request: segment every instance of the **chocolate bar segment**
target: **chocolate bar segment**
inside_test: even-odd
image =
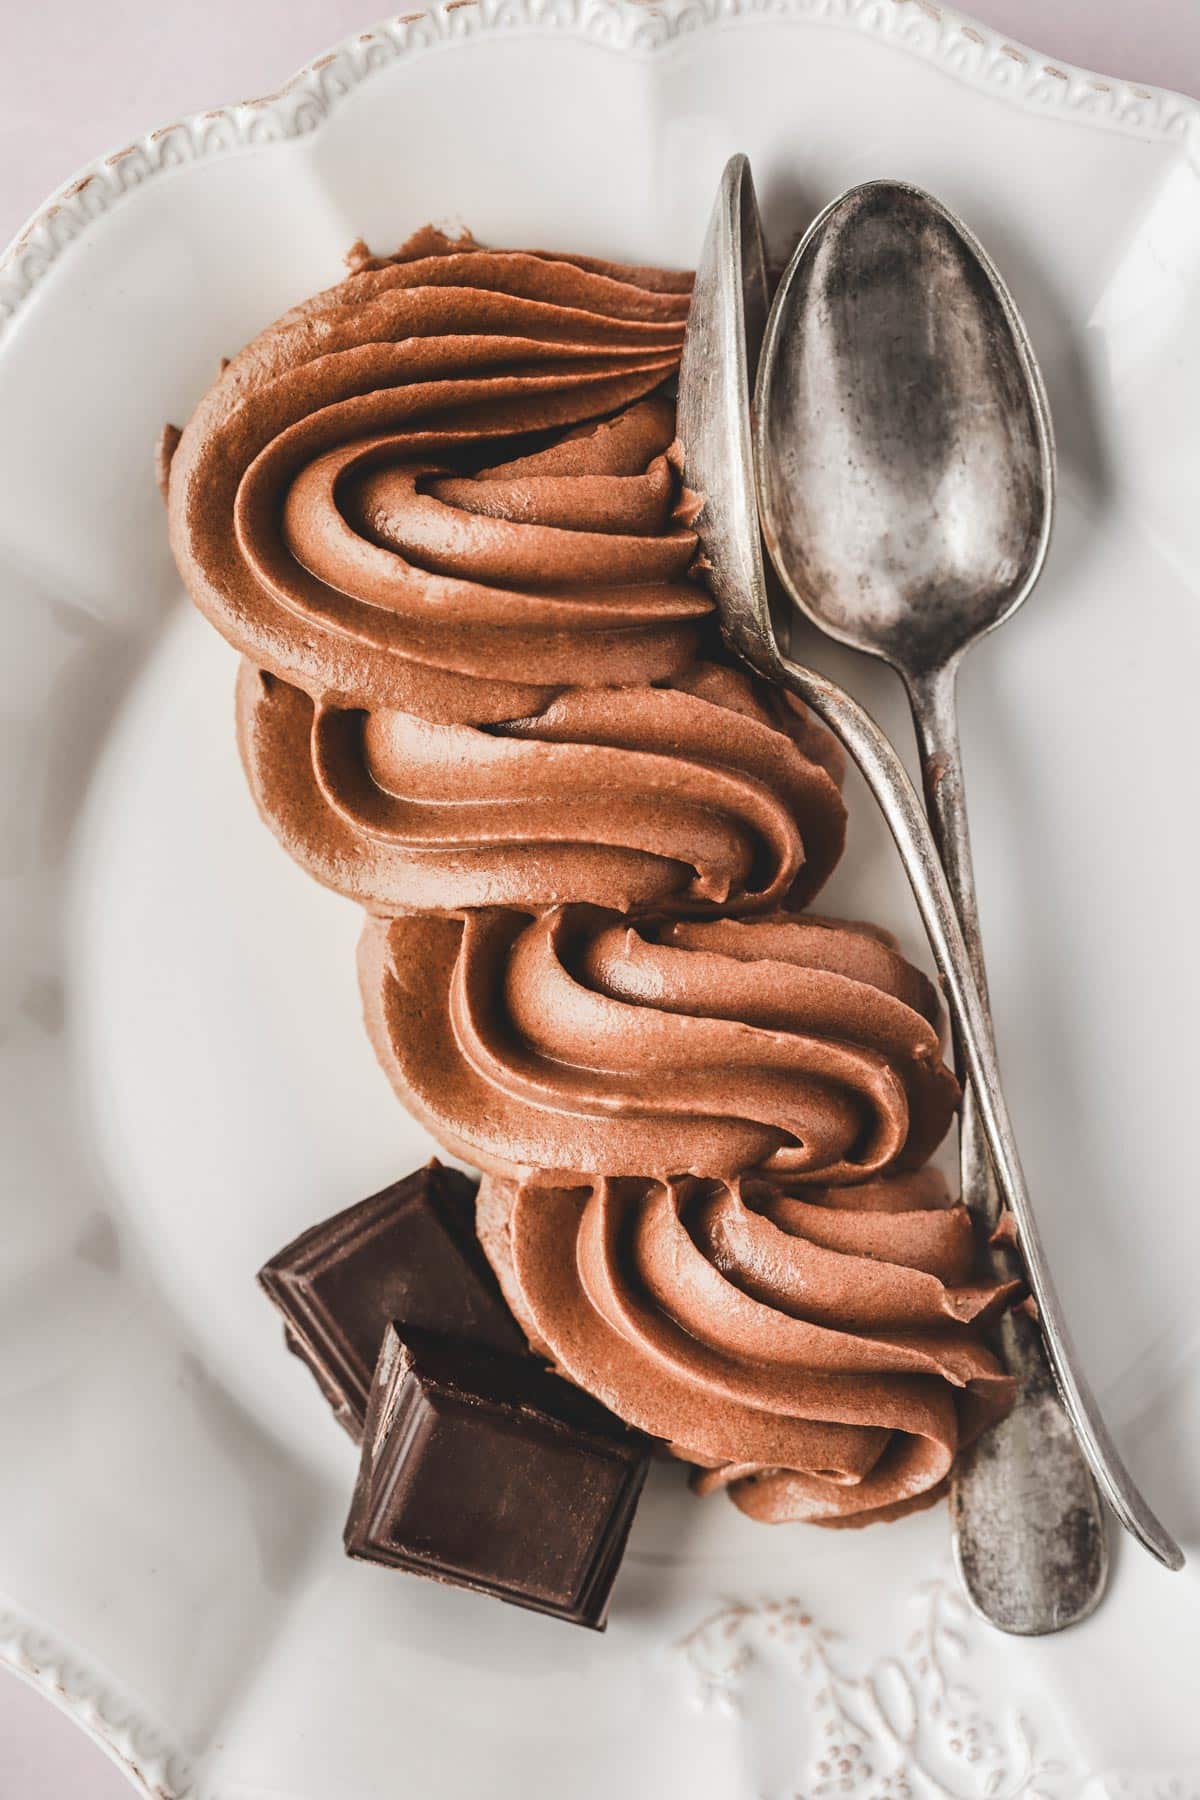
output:
[[[356,1442],[361,1438],[372,1374],[386,1328],[393,1320],[519,1355],[525,1343],[504,1303],[477,1241],[473,1215],[475,1183],[434,1160],[426,1167],[302,1234],[263,1267],[257,1279],[284,1316],[286,1342],[308,1365],[337,1417]]]
[[[482,1354],[474,1349],[392,1326],[385,1336],[370,1396],[360,1472],[344,1536],[348,1554],[449,1582],[594,1629],[603,1629],[610,1595],[647,1470],[646,1444],[604,1409],[530,1359]]]

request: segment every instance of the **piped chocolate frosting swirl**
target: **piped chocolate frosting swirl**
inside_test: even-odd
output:
[[[959,1446],[1007,1409],[1013,1386],[982,1338],[982,1330],[1013,1297],[1014,1290],[972,1282],[972,1231],[965,1208],[950,1205],[942,1178],[927,1170],[843,1189],[798,1188],[789,1180],[667,1181],[597,1179],[571,1188],[532,1179],[485,1178],[479,1197],[479,1232],[512,1309],[534,1348],[606,1405],[695,1465],[698,1491],[724,1486],[741,1509],[760,1520],[859,1525],[907,1512],[937,1499]]]
[[[822,1184],[855,1182],[922,1164],[945,1134],[959,1091],[941,1056],[939,1004],[929,982],[874,929],[805,916],[634,923],[596,907],[568,906],[531,917],[511,910],[483,910],[458,918],[407,917],[368,923],[361,943],[360,972],[366,1018],[378,1055],[402,1098],[448,1150],[494,1172],[537,1168],[616,1176],[731,1176],[754,1168]]]

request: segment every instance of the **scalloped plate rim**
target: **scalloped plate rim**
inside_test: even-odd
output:
[[[800,24],[861,34],[943,67],[957,82],[1032,109],[1061,104],[1075,123],[1160,140],[1179,135],[1200,167],[1200,101],[1173,90],[1109,77],[1045,55],[933,0],[849,0],[854,11],[834,12],[830,0],[779,0],[770,10],[759,0],[674,0],[644,6],[637,0],[575,0],[571,17],[553,9],[553,0],[519,0],[526,15],[516,29],[531,32],[568,32],[614,54],[660,52],[697,31],[749,25]],[[83,164],[40,203],[0,253],[0,341],[28,298],[82,231],[92,228],[128,190],[114,173],[124,158],[139,154],[148,159],[150,177],[166,169],[159,143],[182,132],[193,159],[251,150],[267,139],[245,135],[265,119],[277,123],[279,138],[300,138],[321,127],[331,110],[377,70],[402,57],[420,54],[496,30],[514,30],[494,14],[508,0],[438,0],[434,6],[386,18],[312,58],[271,95],[188,114]],[[969,42],[1002,69],[1001,59],[1025,69],[1026,90],[1019,92],[949,60],[950,41]],[[931,51],[898,34],[910,14],[936,25],[943,37]],[[104,201],[93,212],[77,204],[61,242],[54,221],[94,183],[104,183]],[[284,109],[308,83],[316,117],[302,125]],[[339,64],[353,72],[348,86],[326,93],[324,71]],[[617,44],[592,35],[597,21],[618,21],[624,38]],[[441,36],[436,42],[412,41],[412,27],[433,20]],[[1073,94],[1108,95],[1105,110],[1082,111]],[[1124,116],[1149,106],[1161,116],[1154,125]],[[41,259],[35,272],[18,273],[18,259],[31,254]],[[1037,77],[1054,85],[1035,96],[1027,89]],[[375,62],[363,58],[380,45],[387,53]],[[217,129],[232,126],[232,141]]]

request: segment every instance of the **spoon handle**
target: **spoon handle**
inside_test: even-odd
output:
[[[999,1327],[1004,1363],[1019,1385],[1013,1412],[960,1455],[952,1477],[951,1508],[956,1559],[968,1594],[979,1611],[1001,1629],[1026,1635],[1045,1635],[1086,1617],[1103,1597],[1109,1557],[1101,1502],[1052,1376],[1042,1336],[1026,1315],[1009,1313]],[[956,708],[956,665],[950,663],[908,683],[921,760],[928,818],[959,916],[970,963],[984,1009],[989,1005],[972,861]],[[959,1126],[961,1197],[988,1234],[1000,1220],[1001,1205],[961,1044],[956,1037],[956,1059],[964,1086]],[[1011,1248],[998,1243],[985,1249],[997,1282],[1021,1276],[1021,1263]]]
[[[1183,1567],[1183,1553],[1141,1496],[1109,1435],[1076,1359],[1038,1235],[999,1074],[989,1016],[973,973],[957,910],[921,802],[893,746],[864,709],[836,684],[780,654],[770,671],[829,726],[860,768],[896,841],[943,981],[947,1002],[976,1095],[981,1123],[1003,1198],[1013,1216],[1031,1289],[1038,1306],[1049,1359],[1076,1435],[1104,1496],[1125,1528],[1169,1569]]]

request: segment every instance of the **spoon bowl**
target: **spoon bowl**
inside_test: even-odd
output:
[[[1022,323],[1002,281],[979,244],[938,201],[909,184],[877,180],[852,189],[828,206],[805,235],[784,276],[764,339],[756,405],[756,441],[763,529],[771,555],[796,605],[827,634],[913,674],[953,658],[1012,613],[1037,581],[1049,542],[1054,500],[1054,446],[1045,390]]]

